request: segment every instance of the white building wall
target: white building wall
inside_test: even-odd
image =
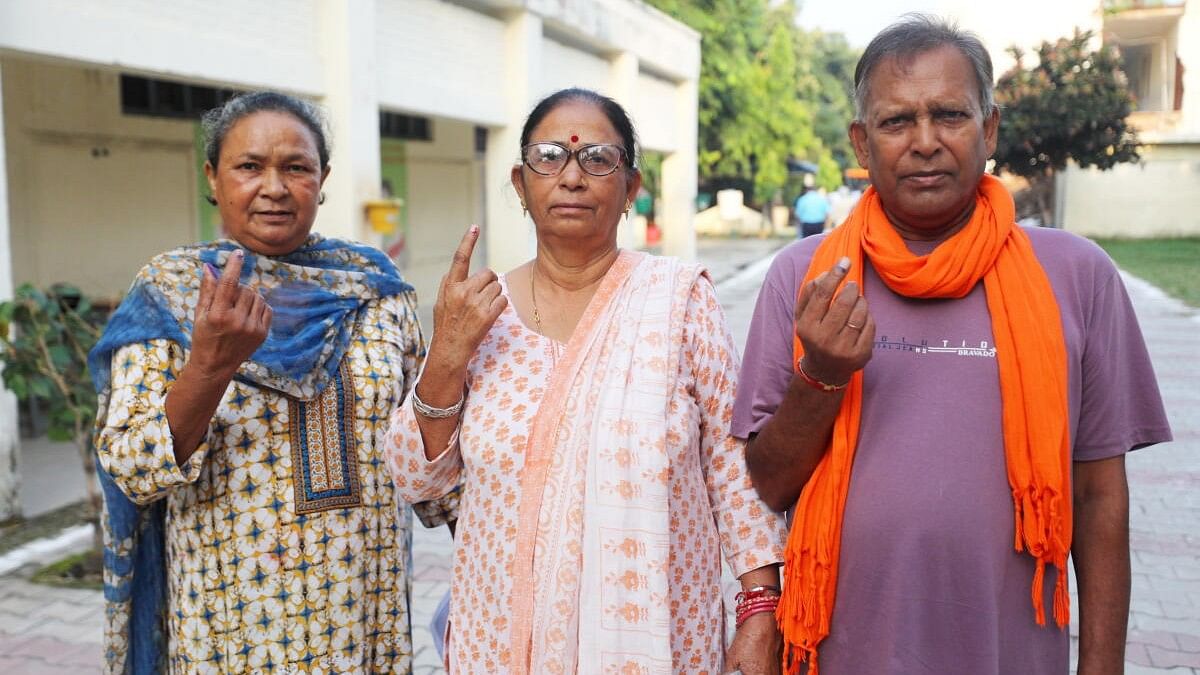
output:
[[[194,125],[193,121],[121,115],[118,73],[111,71],[4,57],[4,118],[11,224],[11,278],[43,286],[62,281],[74,283],[96,297],[117,298],[125,291],[138,268],[155,254],[196,240],[199,233],[196,218],[196,172],[200,163],[193,150]]]
[[[1105,172],[1071,166],[1059,176],[1060,223],[1065,229],[1088,236],[1133,237],[1194,236],[1200,232],[1200,6],[1189,2],[1173,31],[1161,31],[1164,22],[1154,22],[1155,10],[1138,10],[1132,14],[1135,18],[1123,23],[1135,30],[1146,28],[1148,43],[1157,47],[1151,72],[1151,86],[1161,110],[1135,114],[1131,119],[1135,125],[1144,125],[1139,134],[1142,144],[1140,164],[1123,164]],[[1184,65],[1184,92],[1181,110],[1173,113],[1175,65],[1176,55]]]
[[[509,82],[505,78],[505,22],[480,12],[439,0],[378,0],[376,48],[378,53],[378,99],[384,108],[493,125],[504,125]]]
[[[104,66],[211,82],[312,94],[320,94],[322,81],[321,53],[317,46],[320,29],[318,8],[323,0],[171,0],[108,0],[100,3],[81,0],[17,0],[0,3],[0,49],[30,55],[100,64]]]
[[[544,38],[542,48],[542,59],[543,71],[539,85],[535,94],[539,99],[561,89],[573,87],[581,87],[596,90],[605,95],[614,96],[609,86],[610,64],[608,60],[592,53],[568,46],[554,39]]]
[[[431,311],[442,276],[447,272],[450,258],[469,225],[478,222],[485,186],[480,183],[482,171],[474,151],[474,124],[442,119],[434,122],[431,141],[405,141],[405,149],[408,184],[408,221],[407,261],[402,271],[406,280],[416,288],[424,320],[431,317]],[[485,247],[477,245],[472,271],[479,269],[485,262]],[[502,176],[486,176],[487,180],[505,188],[508,178],[506,174]]]
[[[481,4],[509,10],[528,11],[537,15],[558,34],[572,36],[577,40],[595,45],[597,52],[631,52],[640,62],[651,64],[667,77],[679,79],[695,79],[698,75],[700,44],[697,33],[640,1],[620,0],[480,0]]]
[[[680,121],[674,115],[664,115],[663,111],[671,110],[676,106],[677,84],[643,71],[638,74],[636,85],[636,97],[632,112],[644,149],[662,152],[672,152],[678,149],[681,143],[686,141],[680,127]]]
[[[1071,167],[1057,177],[1066,197],[1062,202],[1061,224],[1064,228],[1081,235],[1107,237],[1195,236],[1200,230],[1200,144],[1192,145],[1153,145],[1143,148],[1143,164],[1121,164],[1108,171]]]

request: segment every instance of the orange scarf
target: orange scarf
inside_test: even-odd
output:
[[[1058,568],[1053,611],[1059,628],[1068,624],[1070,609],[1065,566],[1071,543],[1072,526],[1067,395],[1067,358],[1059,311],[1052,289],[1027,236],[1015,223],[1012,197],[997,179],[985,175],[981,182],[970,222],[926,256],[914,256],[890,223],[873,188],[867,190],[846,222],[832,232],[815,251],[805,282],[830,268],[844,255],[853,262],[845,281],[853,280],[863,289],[864,254],[891,291],[910,298],[962,298],[982,279],[992,323],[1001,391],[1003,436],[1008,478],[1014,499],[1016,551],[1028,551],[1037,561],[1031,596],[1038,625],[1044,625],[1043,588],[1045,564]],[[829,632],[837,582],[842,522],[862,412],[863,372],[853,375],[833,428],[829,446],[800,495],[785,555],[785,583],[777,614],[785,643],[784,672],[798,673],[801,660],[810,660],[810,675],[817,675],[817,645]],[[793,349],[797,363],[804,350],[797,338]]]

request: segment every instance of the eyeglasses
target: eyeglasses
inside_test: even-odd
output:
[[[581,169],[590,175],[599,177],[612,174],[621,164],[626,152],[619,146],[611,144],[592,144],[582,146],[573,151],[558,143],[550,142],[540,142],[526,145],[522,149],[522,161],[533,171],[541,175],[552,176],[562,172],[574,155]]]

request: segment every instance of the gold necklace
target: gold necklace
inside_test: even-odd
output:
[[[533,318],[538,334],[545,334],[543,330],[540,318],[540,313],[537,305],[535,288],[534,283],[534,274],[537,263],[533,263],[530,270],[530,277],[531,299],[533,307]]]

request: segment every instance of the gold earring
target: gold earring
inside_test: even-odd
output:
[[[521,202],[522,214],[523,218],[527,216],[527,209],[524,200],[521,200]]]

